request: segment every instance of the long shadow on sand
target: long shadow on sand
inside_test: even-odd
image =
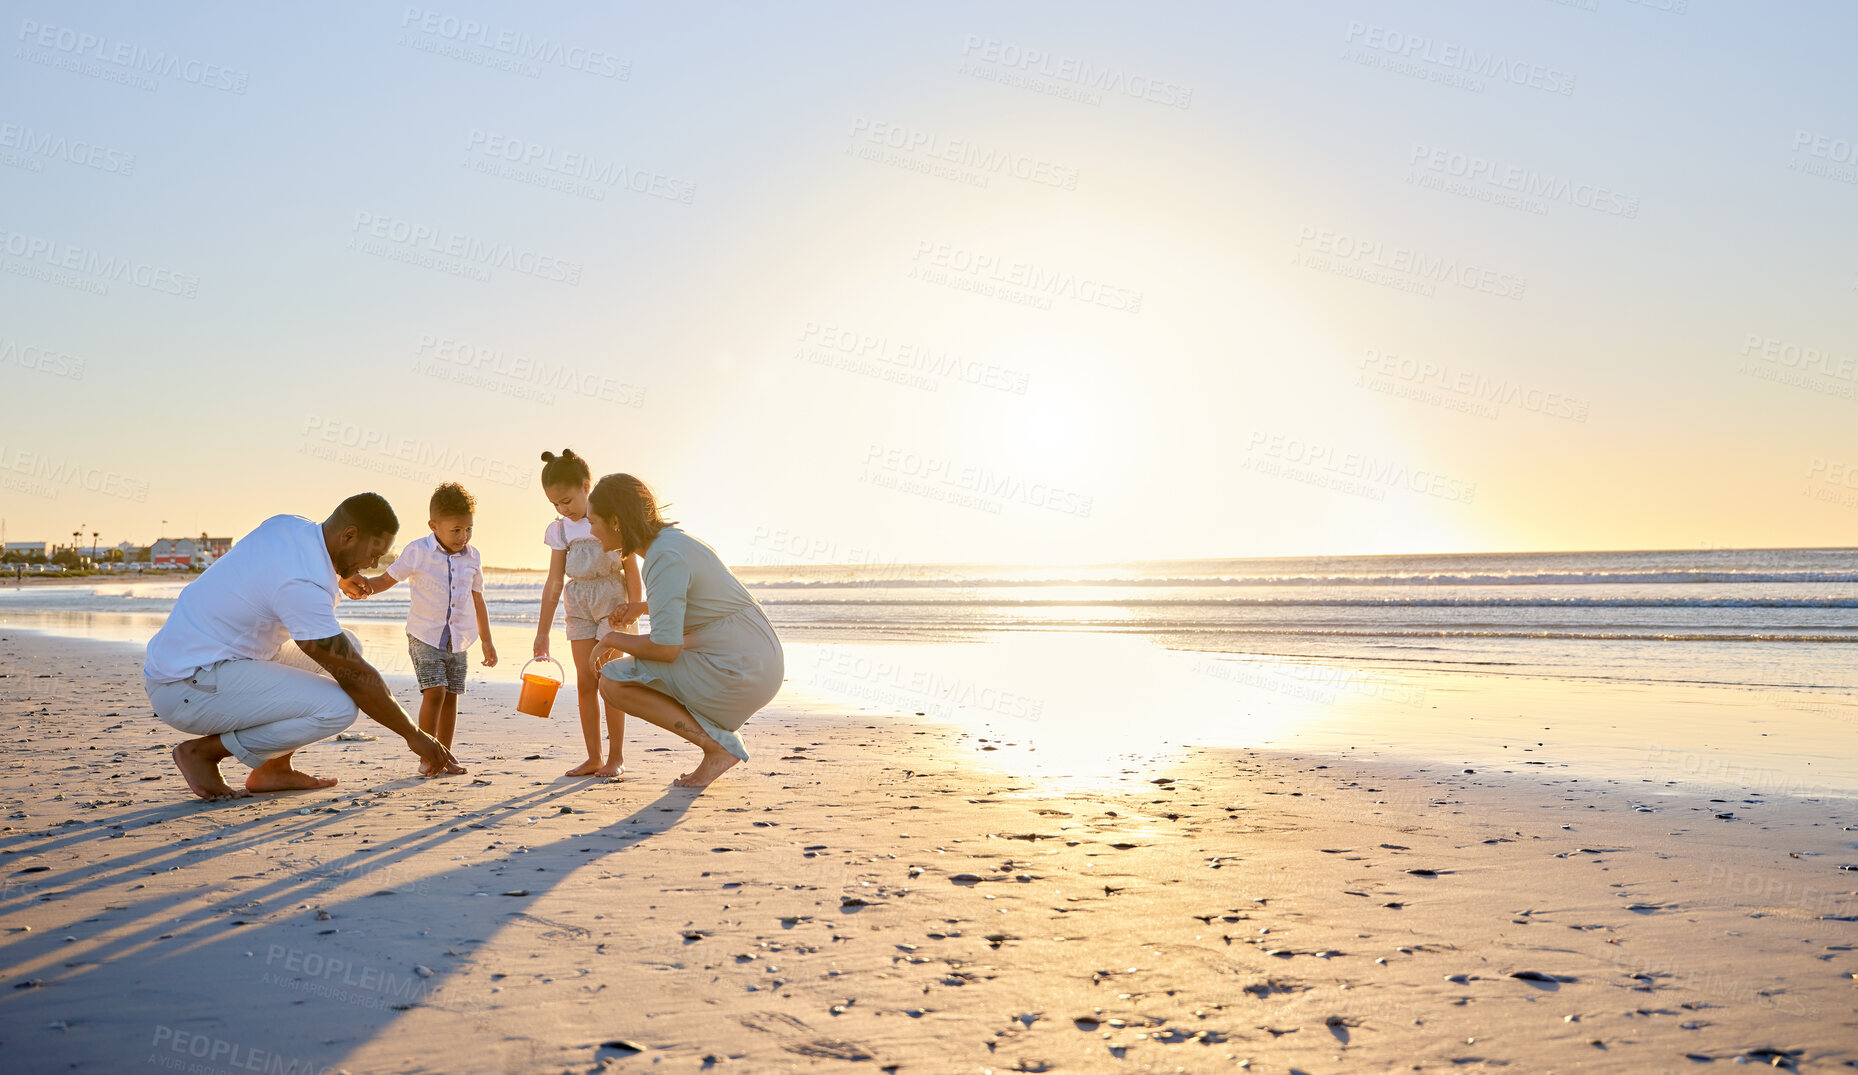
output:
[[[30,851],[38,862],[103,841],[123,848],[105,863],[67,871],[42,867],[16,878],[24,860],[6,854],[0,920],[13,927],[22,908],[80,899],[108,909],[64,929],[0,934],[0,1038],[10,1071],[172,1069],[204,1073],[258,1070],[300,1075],[331,1070],[413,1008],[437,1009],[466,1020],[489,987],[476,981],[469,1004],[447,996],[455,975],[485,972],[473,959],[475,948],[508,928],[535,929],[538,944],[589,938],[588,924],[555,921],[536,913],[536,904],[579,871],[581,884],[599,875],[598,864],[678,825],[701,791],[674,788],[595,831],[548,839],[530,818],[559,814],[559,800],[587,788],[583,780],[560,781],[461,812],[456,804],[400,794],[414,786],[443,789],[446,783],[404,780],[349,793],[333,813],[326,798],[287,795],[213,804],[179,802],[100,818],[98,825],[0,840],[0,853]],[[208,834],[147,845],[125,835],[205,812],[246,815]],[[381,811],[425,814],[416,830],[379,843],[337,848],[367,815]],[[281,843],[303,852],[283,859],[284,875],[241,889],[228,883],[225,902],[209,901],[214,878],[250,882],[260,845],[275,854]],[[407,1067],[446,1069],[446,1056],[408,1057]],[[157,879],[183,867],[201,882],[183,886]],[[443,852],[454,861],[442,871],[424,865]]]

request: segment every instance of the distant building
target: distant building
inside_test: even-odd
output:
[[[194,538],[160,539],[150,547],[150,562],[152,566],[173,568],[204,567],[208,566],[231,547],[234,539],[208,537],[203,540]]]
[[[150,561],[153,566],[175,568],[192,566],[200,550],[195,539],[189,538],[170,539],[161,538],[150,547],[151,555]]]
[[[25,557],[37,556],[42,557],[50,556],[47,543],[43,541],[36,542],[8,542],[4,544],[4,548],[0,553],[9,554],[16,553]]]

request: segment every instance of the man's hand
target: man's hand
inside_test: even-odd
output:
[[[637,620],[639,612],[635,610],[636,606],[630,601],[622,604],[611,613],[608,618],[609,625],[616,630],[623,628]]]
[[[372,590],[365,578],[357,574],[340,580],[339,587],[346,596],[352,599],[364,599],[372,594]]]
[[[590,660],[597,669],[607,661],[623,655],[623,651],[603,637],[596,644],[590,655]]]
[[[406,739],[407,745],[421,759],[424,769],[432,773],[452,775],[462,774],[467,771],[458,764],[449,750],[436,738],[427,733],[416,729],[415,734]]]
[[[299,648],[331,676],[362,712],[383,727],[411,743],[414,738],[424,735],[388,690],[378,671],[365,661],[346,632],[322,639],[297,641]]]

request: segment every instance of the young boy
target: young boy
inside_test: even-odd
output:
[[[350,597],[360,599],[382,592],[402,581],[412,580],[407,628],[409,652],[422,695],[418,727],[450,747],[454,732],[458,697],[464,693],[467,663],[466,651],[475,639],[482,637],[484,666],[496,666],[498,657],[490,635],[479,552],[468,545],[473,529],[475,501],[457,482],[439,485],[429,501],[429,535],[408,543],[382,575],[366,579],[358,574],[341,581],[341,589]],[[421,776],[464,773],[462,766],[435,771],[422,762]]]

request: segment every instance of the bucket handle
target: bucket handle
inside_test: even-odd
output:
[[[565,671],[559,661],[551,656],[543,656],[541,657],[532,657],[522,668],[519,673],[519,679],[526,673],[529,666],[537,661],[546,661],[556,666],[559,682],[565,684]]]

